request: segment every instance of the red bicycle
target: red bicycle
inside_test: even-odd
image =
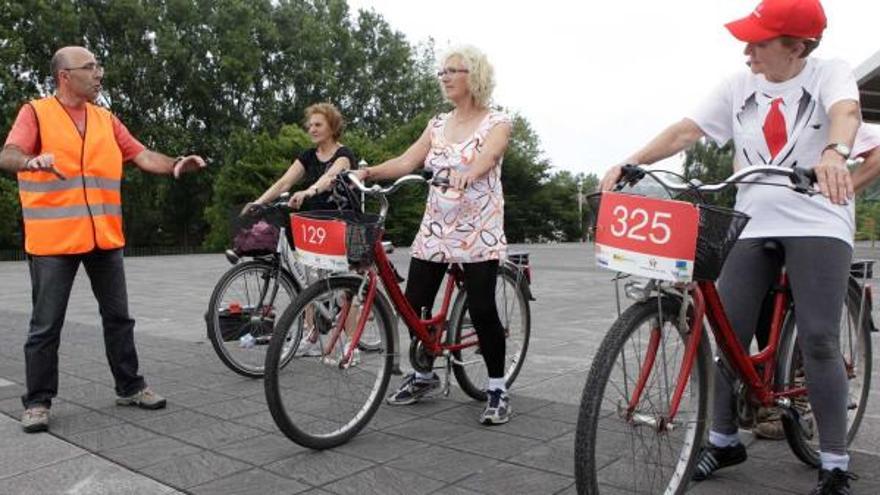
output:
[[[319,212],[295,214],[292,218],[294,237],[300,262],[327,269],[355,267],[358,273],[331,276],[317,281],[301,292],[277,322],[266,357],[265,391],[269,408],[275,422],[285,435],[298,444],[315,449],[331,448],[346,442],[366,426],[384,398],[397,350],[392,332],[394,315],[382,304],[377,304],[380,280],[396,311],[414,336],[409,349],[410,361],[417,371],[432,371],[437,360],[445,370],[443,393],[449,394],[451,374],[465,393],[476,400],[485,401],[488,379],[475,332],[467,313],[467,294],[463,288],[461,267],[454,264],[449,269],[440,307],[435,316],[419,315],[406,299],[399,285],[402,280],[381,245],[382,230],[389,206],[387,197],[406,184],[427,182],[426,178],[416,175],[404,176],[385,189],[377,185],[366,187],[354,176],[340,173],[337,184],[349,183],[368,196],[378,198],[381,206],[378,216],[349,212]],[[499,266],[496,299],[500,319],[507,335],[505,377],[508,386],[512,385],[523,364],[530,336],[530,271],[526,254],[512,255]],[[288,347],[302,341],[302,335],[312,336],[320,345],[321,351],[312,356],[295,356],[285,364],[285,357],[291,354]],[[369,350],[359,348],[358,344],[366,333],[380,338]],[[449,186],[446,179],[434,178],[428,182],[437,187]]]
[[[740,425],[754,424],[757,407],[779,406],[786,438],[795,455],[808,465],[819,467],[817,434],[807,397],[788,278],[783,267],[768,299],[771,309],[760,324],[770,329],[767,347],[751,355],[741,347],[725,313],[715,285],[723,261],[748,219],[741,213],[717,207],[623,195],[615,192],[602,194],[598,230],[606,229],[606,235],[622,234],[635,252],[597,246],[597,260],[610,268],[647,277],[647,281],[626,283],[625,294],[637,302],[624,311],[611,327],[598,350],[583,391],[575,441],[575,471],[578,494],[620,493],[679,494],[688,488],[707,424],[708,384],[711,376],[710,343],[705,335],[707,325],[712,331],[717,348],[716,364],[736,392]],[[871,346],[870,291],[861,281],[868,277],[872,262],[855,262],[841,320],[841,351],[849,381],[848,442],[856,436],[866,406],[871,378]],[[771,182],[804,193],[811,194],[811,182],[805,171],[753,166],[737,172],[720,184],[704,186],[676,183],[638,167],[626,166],[617,187],[634,184],[649,174],[669,191],[717,192],[755,173],[789,177],[790,183]],[[668,260],[649,250],[643,257],[635,246],[641,240],[669,241],[677,236],[690,239],[690,258]],[[603,223],[601,209],[612,208],[612,223]],[[636,220],[635,225],[626,225],[626,220]],[[779,250],[770,243],[765,248]],[[617,275],[618,281],[629,276]]]

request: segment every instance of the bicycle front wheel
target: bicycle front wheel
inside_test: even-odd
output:
[[[851,444],[858,432],[866,407],[871,384],[872,362],[872,353],[869,318],[861,304],[861,291],[857,284],[850,282],[840,321],[840,343],[841,359],[847,375],[847,445]],[[809,466],[820,467],[818,428],[807,395],[792,399],[793,406],[799,415],[799,425],[783,414],[782,420],[786,438],[791,449],[800,460]],[[803,358],[799,348],[794,313],[789,313],[780,340],[780,353],[776,378],[777,391],[806,385],[806,378],[803,366]]]
[[[523,365],[529,342],[530,332],[530,311],[529,300],[515,272],[502,265],[498,270],[495,299],[499,318],[506,334],[505,347],[505,365],[504,376],[507,388],[511,387]],[[477,344],[452,353],[456,361],[452,367],[457,383],[467,395],[478,401],[487,401],[488,372]],[[453,345],[476,340],[476,332],[467,311],[467,294],[463,291],[456,301],[449,319],[451,331],[448,342]]]
[[[231,370],[246,377],[259,378],[263,376],[266,351],[276,320],[290,304],[299,290],[297,283],[287,271],[263,260],[250,260],[236,265],[226,272],[218,282],[211,296],[206,315],[207,335],[220,360]]]
[[[578,495],[607,493],[680,494],[686,490],[696,462],[706,423],[709,351],[705,338],[701,341],[676,417],[669,423],[669,407],[683,358],[689,329],[679,326],[680,300],[664,297],[661,303],[655,298],[636,303],[626,310],[610,329],[595,356],[582,396],[575,438],[575,474]],[[643,383],[637,404],[631,405],[644,375]]]
[[[265,391],[270,412],[276,424],[286,436],[299,445],[315,449],[331,448],[345,443],[365,427],[379,406],[387,388],[393,360],[392,316],[376,298],[370,308],[365,308],[361,277],[339,276],[317,281],[304,290],[278,321],[266,359]],[[364,335],[378,335],[377,344],[368,350],[351,345],[356,326],[364,311],[368,311]],[[295,347],[291,361],[285,365],[282,358],[289,352],[289,347]]]

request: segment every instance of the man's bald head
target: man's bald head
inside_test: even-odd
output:
[[[57,84],[59,78],[58,73],[65,68],[73,66],[80,66],[79,61],[93,59],[94,57],[89,50],[80,46],[67,46],[57,50],[51,59],[50,66],[51,73]]]

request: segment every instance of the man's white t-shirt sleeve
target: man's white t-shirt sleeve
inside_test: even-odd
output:
[[[859,101],[859,92],[852,68],[845,62],[841,60],[836,59],[826,61],[826,66],[822,73],[822,79],[819,85],[819,98],[823,105],[826,113],[830,112],[830,108],[836,103],[845,100],[850,100]]]
[[[729,78],[720,84],[686,117],[693,121],[703,132],[707,136],[719,146],[723,145],[733,138],[733,124],[731,116],[732,108],[732,82]]]

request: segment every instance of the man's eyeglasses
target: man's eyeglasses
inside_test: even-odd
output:
[[[78,70],[85,70],[90,72],[94,72],[99,71],[103,72],[104,68],[101,64],[92,62],[93,63],[88,63],[82,66],[76,67],[72,67],[64,68],[64,70],[71,70],[69,71]]]
[[[437,71],[437,77],[441,78],[446,75],[453,76],[460,73],[466,73],[464,74],[471,72],[467,69],[449,68],[445,68]]]

